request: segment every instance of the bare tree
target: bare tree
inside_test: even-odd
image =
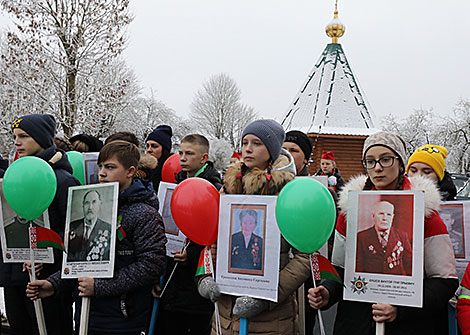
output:
[[[125,27],[131,22],[132,18],[128,10],[129,0],[2,0],[1,4],[4,10],[11,14],[15,21],[16,31],[7,33],[8,52],[2,58],[6,65],[6,71],[2,74],[5,82],[14,87],[20,87],[38,102],[41,110],[55,114],[59,126],[68,137],[72,135],[82,112],[88,108],[83,106],[90,98],[90,89],[97,81],[98,75],[102,75],[125,47]],[[116,98],[116,93],[103,92],[103,97],[108,99],[106,103]],[[124,82],[117,80],[112,91],[118,90]]]
[[[190,117],[194,122],[200,131],[211,137],[226,140],[234,149],[238,149],[240,145],[241,134],[246,125],[258,117],[253,108],[247,106],[241,103],[241,92],[236,83],[231,77],[223,73],[217,75],[211,76],[207,82],[203,84],[203,88],[197,92],[191,105],[191,112]]]

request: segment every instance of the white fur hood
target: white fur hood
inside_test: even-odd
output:
[[[441,197],[438,189],[432,180],[421,176],[416,176],[412,177],[407,177],[410,183],[410,190],[420,190],[424,191],[425,216],[427,217],[432,214],[433,211],[437,211],[440,207]],[[347,214],[348,202],[348,195],[349,191],[359,191],[363,190],[367,177],[366,175],[359,175],[350,179],[341,192],[339,196],[339,200],[338,204],[342,213]]]

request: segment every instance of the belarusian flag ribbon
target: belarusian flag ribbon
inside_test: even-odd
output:
[[[211,274],[211,265],[210,267],[211,261],[211,253],[209,248],[204,248],[201,252],[198,264],[195,275],[195,277],[202,275],[209,274]]]
[[[63,242],[60,236],[55,232],[50,229],[43,227],[30,227],[31,249],[52,247],[61,250],[65,252],[65,247]]]
[[[311,254],[310,257],[311,262],[312,274],[314,280],[327,279],[336,281],[343,284],[342,280],[337,272],[334,267],[327,258],[319,254]]]

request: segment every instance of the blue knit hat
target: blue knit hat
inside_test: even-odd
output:
[[[171,139],[172,135],[172,129],[170,126],[166,125],[161,125],[156,128],[147,136],[146,141],[151,140],[158,142],[161,146],[165,148],[170,152],[171,151],[172,143]]]
[[[260,138],[266,147],[273,162],[279,157],[281,150],[283,144],[285,139],[285,132],[283,128],[279,123],[274,120],[268,119],[264,119],[260,120],[257,120],[253,122],[246,126],[242,134],[242,140],[248,134],[252,134]]]
[[[56,123],[55,119],[52,115],[48,114],[31,114],[29,115],[23,116],[15,120],[12,125],[12,129],[19,128],[23,130],[35,140],[43,149],[47,149],[54,144],[54,139],[56,132]]]

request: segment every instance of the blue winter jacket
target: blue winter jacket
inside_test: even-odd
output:
[[[95,296],[91,299],[89,323],[89,333],[130,334],[137,333],[147,329],[153,300],[151,293],[152,284],[156,283],[165,270],[166,262],[166,239],[162,219],[158,211],[158,200],[151,183],[136,178],[131,186],[119,194],[118,216],[122,215],[121,225],[127,236],[122,240],[116,239],[116,247],[114,273],[114,277],[107,279],[94,279],[94,286]],[[60,280],[60,272],[48,278],[56,290],[67,286],[66,280]],[[76,291],[75,299],[76,303],[75,313],[76,330],[79,326],[81,300]]]

